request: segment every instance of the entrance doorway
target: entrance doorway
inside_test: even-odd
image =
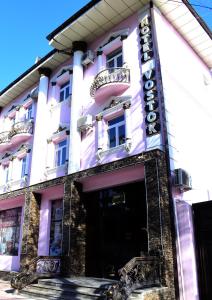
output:
[[[137,182],[129,184],[105,189],[85,194],[85,201],[87,212],[87,217],[86,224],[87,228],[86,253],[86,275],[89,276],[109,278],[117,278],[119,269],[125,265],[130,259],[136,256],[140,256],[141,252],[147,252],[147,213],[144,182]]]
[[[212,200],[207,202],[199,203],[193,205],[194,218],[195,230],[195,235],[197,252],[198,274],[199,287],[200,297],[201,300],[212,300]]]

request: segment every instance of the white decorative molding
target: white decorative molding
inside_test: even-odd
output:
[[[115,97],[111,97],[111,103],[114,99],[115,103],[117,100],[117,104],[115,104],[111,107],[107,108],[107,107],[102,111],[96,115],[96,118],[102,116],[104,118],[105,116],[109,116],[108,117],[112,114],[123,109],[123,105],[129,103],[130,105],[131,101],[131,96],[119,96]]]
[[[64,100],[60,102],[52,103],[50,105],[50,109],[49,107],[50,112],[52,112],[58,109],[62,109],[60,108],[64,105],[68,105],[70,107],[72,95],[68,95],[70,96],[68,97]]]
[[[108,52],[109,49],[113,48],[114,45],[117,44],[121,46],[121,36],[128,36],[129,34],[129,28],[125,28],[120,30],[112,32],[103,40],[101,44],[96,50],[96,51],[100,50],[104,52]]]
[[[119,151],[120,150],[124,150],[128,152],[126,149],[126,145],[125,143],[120,145],[119,145],[115,147],[106,149],[105,150],[103,149],[98,149],[98,151],[96,153],[96,157],[99,158],[101,158],[98,160],[101,160],[102,157],[106,155],[115,153]]]
[[[47,176],[55,173],[55,174],[60,171],[64,171],[64,175],[68,174],[67,173],[67,162],[63,165],[54,167],[50,168],[51,167],[46,167],[46,174]]]
[[[68,127],[67,129],[67,125],[60,125],[59,128],[61,127],[61,130],[58,129],[58,132],[53,133],[51,137],[46,141],[48,142],[53,142],[54,144],[58,144],[60,141],[65,140],[70,133]]]
[[[70,79],[70,72],[71,74],[73,70],[73,66],[71,65],[67,65],[69,66],[64,66],[60,68],[60,69],[53,77],[51,81],[51,82],[55,82],[59,85],[63,84],[64,83],[68,80]]]

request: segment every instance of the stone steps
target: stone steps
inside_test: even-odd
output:
[[[82,277],[78,278],[67,278],[45,279],[40,279],[37,284],[32,284],[24,289],[19,293],[28,299],[32,299],[47,300],[47,299],[54,300],[96,300],[101,300],[105,299],[104,293],[108,288],[112,284],[116,282],[108,279],[93,278]],[[160,299],[157,295],[164,294],[164,288],[156,287],[137,290],[131,295],[129,299],[131,300],[135,299],[136,300],[157,299]],[[149,293],[150,297],[147,297]],[[160,298],[165,299],[167,298]]]

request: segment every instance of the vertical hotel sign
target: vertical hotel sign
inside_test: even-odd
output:
[[[161,126],[160,125],[160,118],[158,110],[157,87],[157,82],[156,78],[154,53],[153,44],[152,32],[151,23],[151,19],[147,12],[141,20],[139,26],[139,31],[142,59],[141,57],[142,65],[143,89],[144,95],[146,116],[145,120],[146,126],[146,133],[147,137],[160,133]]]

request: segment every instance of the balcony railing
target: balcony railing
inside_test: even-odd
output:
[[[93,97],[95,97],[96,91],[102,87],[109,84],[114,83],[120,84],[121,83],[126,85],[127,83],[129,86],[130,80],[130,70],[122,67],[123,68],[114,68],[106,69],[97,74],[92,85],[91,86],[90,91],[90,95]]]
[[[10,138],[11,138],[16,135],[19,134],[32,134],[33,132],[33,123],[30,119],[30,121],[25,121],[19,122],[14,124],[10,133]]]

